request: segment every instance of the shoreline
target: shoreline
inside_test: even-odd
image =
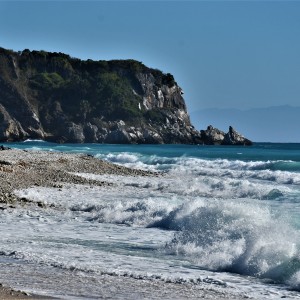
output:
[[[77,185],[88,185],[92,187],[100,186],[114,186],[114,183],[110,183],[103,181],[92,180],[73,174],[78,173],[109,174],[128,176],[160,176],[159,174],[147,171],[132,169],[106,162],[89,155],[58,152],[10,149],[0,151],[0,210],[13,209],[18,206],[36,205],[42,208],[46,207],[43,202],[34,202],[25,198],[19,198],[14,192],[15,190],[24,189],[34,186],[55,188],[60,189],[66,185],[72,184]],[[226,291],[219,287],[212,287],[206,283],[201,283],[196,285],[171,283],[171,282],[154,281],[118,276],[110,276],[106,275],[101,277],[98,283],[103,286],[103,291],[99,298],[104,298],[113,291],[117,291],[118,299],[131,299],[131,294],[138,298],[159,299],[162,295],[167,299],[185,299],[189,298],[194,299],[202,298],[225,299],[239,299],[238,293],[231,291]],[[0,299],[7,299],[11,300],[20,299],[56,299],[49,296],[41,296],[20,291],[16,291],[6,286],[1,286],[0,291]]]
[[[65,184],[85,184],[95,186],[102,186],[109,183],[86,179],[71,173],[91,173],[100,175],[105,174],[141,176],[157,175],[156,173],[128,168],[103,161],[90,155],[59,152],[11,149],[0,151],[0,177],[1,181],[0,188],[0,204],[12,204],[26,201],[26,199],[20,199],[14,194],[14,190],[28,188],[32,186],[38,186],[59,188]]]
[[[65,184],[85,184],[93,186],[101,186],[110,185],[109,183],[86,179],[82,177],[71,174],[68,172],[87,172],[97,174],[113,174],[124,175],[145,176],[153,174],[149,172],[137,170],[133,170],[106,162],[89,155],[58,152],[11,149],[0,149],[0,209],[4,210],[9,208],[13,208],[17,205],[36,204],[39,206],[43,206],[42,202],[33,202],[25,198],[20,198],[14,194],[15,190],[28,188],[32,186],[40,186],[56,188],[60,188]],[[13,289],[0,283],[0,300],[29,299],[56,299],[48,296],[37,295]]]

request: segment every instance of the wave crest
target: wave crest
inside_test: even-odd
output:
[[[205,200],[198,200],[184,204],[173,211],[165,218],[158,222],[154,222],[151,226],[167,229],[176,230],[173,240],[165,246],[165,251],[171,254],[182,255],[194,262],[197,266],[211,270],[234,272],[240,274],[272,279],[277,282],[288,283],[293,282],[293,286],[296,286],[295,281],[300,273],[300,266],[298,242],[300,241],[298,233],[281,219],[271,213],[267,207],[255,205],[245,201],[240,202],[216,200],[209,201]]]

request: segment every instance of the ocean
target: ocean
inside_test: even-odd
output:
[[[99,296],[104,287],[102,277],[108,285],[118,281],[121,286],[124,278],[131,278],[131,282],[136,282],[136,295],[128,288],[127,294],[116,287],[113,298],[138,299],[145,283],[149,282],[168,288],[168,282],[183,287],[200,286],[204,289],[220,291],[229,298],[233,296],[258,299],[300,299],[300,144],[285,144],[257,143],[250,147],[229,146],[151,145],[56,144],[39,141],[27,141],[20,143],[8,143],[4,145],[13,148],[90,154],[100,159],[124,166],[156,172],[161,175],[148,177],[86,174],[80,172],[79,176],[114,183],[114,186],[96,187],[67,185],[59,189],[34,186],[28,189],[16,191],[17,195],[49,204],[54,204],[55,208],[48,208],[21,206],[0,211],[0,282],[32,292],[69,299],[93,299]],[[153,299],[156,293],[153,285]]]

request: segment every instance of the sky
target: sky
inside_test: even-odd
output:
[[[300,106],[300,1],[186,1],[72,1],[68,0],[64,1],[0,1],[0,46],[18,51],[27,48],[31,50],[43,50],[67,53],[74,57],[97,60],[110,59],[135,59],[152,68],[157,68],[174,75],[175,79],[185,92],[184,96],[190,113],[209,108],[227,109],[232,108],[243,110],[254,108],[285,105]]]

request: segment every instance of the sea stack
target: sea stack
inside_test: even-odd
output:
[[[243,145],[248,146],[252,145],[252,141],[246,138],[235,130],[232,126],[229,126],[229,131],[226,133],[216,128],[215,128],[211,125],[209,125],[206,130],[201,130],[201,137],[203,140],[205,144],[212,145]]]

